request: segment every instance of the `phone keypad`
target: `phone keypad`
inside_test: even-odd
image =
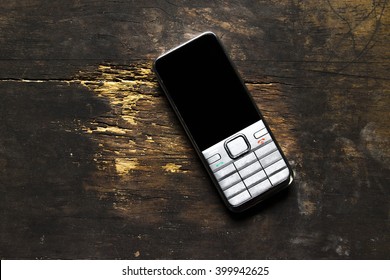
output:
[[[228,201],[233,206],[237,206],[244,203],[252,198],[262,194],[290,177],[290,172],[285,161],[267,130],[262,121],[260,121],[244,129],[231,138],[222,141],[211,147],[203,152],[217,181]]]

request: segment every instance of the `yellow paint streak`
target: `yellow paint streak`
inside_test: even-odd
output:
[[[147,136],[147,139],[145,141],[149,143],[154,143],[155,142],[151,136]]]
[[[98,132],[114,134],[121,135],[126,135],[126,130],[124,129],[112,126],[108,126],[110,127],[97,127],[96,130],[92,130],[90,129],[86,131],[89,133],[94,133],[95,131]]]
[[[114,108],[128,124],[133,126],[137,125],[137,117],[138,113],[137,106],[137,102],[142,99],[151,103],[150,96],[142,92],[142,88],[146,87],[150,88],[155,86],[154,82],[151,81],[153,74],[151,70],[151,65],[142,64],[131,67],[117,67],[109,65],[99,65],[96,78],[92,80],[86,80],[80,79],[80,84],[81,84],[94,92],[100,97],[107,99]]]
[[[135,158],[131,159],[118,157],[118,158],[115,159],[115,164],[116,170],[119,175],[123,175],[127,174],[132,170],[137,169],[138,165],[138,160]]]
[[[105,147],[100,152],[95,154],[94,159],[99,171],[106,173],[114,170],[119,179],[125,181],[130,179],[129,174],[135,170],[144,170],[148,168],[140,164],[138,156],[145,151],[140,150],[135,141],[127,138],[134,137],[134,132],[140,130],[137,126],[140,120],[138,116],[140,111],[144,108],[145,103],[152,104],[154,101],[154,96],[150,93],[152,89],[156,87],[151,63],[137,63],[128,65],[99,65],[97,69],[81,71],[76,79],[72,81],[79,83],[108,104],[112,111],[108,114],[116,117],[114,118],[104,116],[91,123],[90,127],[84,127],[84,132],[90,134],[92,139],[97,143],[99,147]],[[120,207],[125,207],[124,213],[128,210],[127,202],[121,200],[123,197],[114,190],[110,190],[115,192],[118,204],[114,208],[119,211]],[[153,143],[153,138],[147,135],[147,143]],[[112,141],[116,136],[120,137],[118,140]]]
[[[162,170],[163,168],[166,172],[177,173],[182,172],[180,173],[185,173],[188,171],[184,171],[180,169],[183,166],[171,163],[169,163],[164,166],[162,166]]]

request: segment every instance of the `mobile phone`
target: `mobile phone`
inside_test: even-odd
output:
[[[158,57],[154,62],[153,69],[161,86],[199,156],[227,207],[234,212],[240,212],[254,205],[291,184],[293,180],[293,173],[284,155],[260,112],[217,36],[211,32],[205,32]]]

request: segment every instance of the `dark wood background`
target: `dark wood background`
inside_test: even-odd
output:
[[[389,127],[390,13],[387,0],[305,1],[290,0],[244,1],[137,1],[124,0],[63,1],[0,1],[0,258],[5,259],[199,259],[386,259],[390,258],[389,219],[390,215],[389,200],[390,134]],[[162,52],[206,30],[214,31],[222,40],[289,160],[296,175],[294,186],[245,215],[235,217],[226,210],[160,89],[151,70],[151,62]]]

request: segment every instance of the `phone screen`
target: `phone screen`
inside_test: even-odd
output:
[[[218,142],[232,135],[238,131],[260,120],[261,117],[235,70],[218,40],[213,34],[206,34],[166,54],[156,61],[155,68],[170,98],[200,150],[204,150]]]

